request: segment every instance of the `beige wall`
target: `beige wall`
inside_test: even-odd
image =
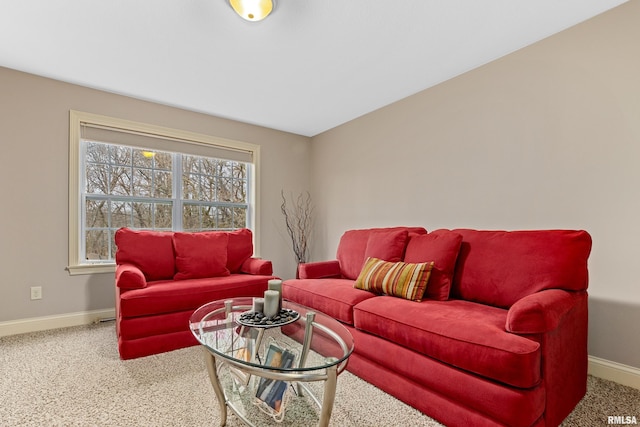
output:
[[[590,261],[591,279],[590,355],[640,368],[640,291],[637,268],[640,251],[640,39],[640,1],[632,1],[601,16],[451,80],[312,138],[313,194],[317,203],[319,239],[314,251],[316,259],[333,257],[341,233],[348,228],[404,224],[423,225],[429,229],[464,227],[491,229],[577,228],[589,230],[595,243]]]
[[[260,145],[262,158],[260,229],[261,242],[260,255],[273,261],[276,274],[291,278],[295,271],[295,263],[280,211],[280,190],[299,192],[309,188],[309,162],[310,142],[308,138],[146,102],[0,68],[0,137],[2,153],[0,157],[0,177],[1,197],[0,224],[2,228],[0,248],[0,322],[112,308],[114,304],[113,274],[70,276],[65,270],[68,260],[68,194],[69,109],[77,110],[201,133]],[[30,286],[43,286],[43,300],[30,301]]]

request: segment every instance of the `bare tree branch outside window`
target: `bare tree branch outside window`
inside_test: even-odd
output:
[[[285,218],[285,222],[288,233],[292,241],[292,247],[298,263],[304,263],[308,261],[309,253],[309,248],[308,244],[312,228],[312,220],[313,208],[309,191],[299,194],[296,198],[291,194],[289,204],[283,190],[281,191],[282,201],[281,209]]]

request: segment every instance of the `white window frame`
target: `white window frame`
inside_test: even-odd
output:
[[[253,189],[249,192],[248,227],[253,230],[254,246],[257,255],[259,247],[260,225],[258,204],[260,191],[259,187],[260,161],[260,146],[252,143],[231,140],[193,132],[83,112],[70,110],[69,141],[70,145],[69,154],[69,256],[67,269],[70,275],[75,275],[99,273],[114,273],[116,263],[92,262],[81,259],[82,245],[80,231],[82,227],[82,207],[81,198],[82,186],[83,159],[81,151],[81,130],[83,126],[101,127],[122,130],[128,132],[151,135],[176,141],[176,144],[192,144],[217,148],[250,152],[252,156],[253,173],[248,174],[248,185]]]

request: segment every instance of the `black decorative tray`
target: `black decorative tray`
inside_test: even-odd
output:
[[[277,315],[271,318],[267,318],[263,313],[250,311],[241,313],[239,317],[236,320],[238,324],[245,326],[257,328],[267,328],[283,326],[295,322],[300,317],[299,313],[293,310],[283,308]]]

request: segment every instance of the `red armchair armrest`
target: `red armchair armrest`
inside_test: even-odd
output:
[[[115,276],[116,286],[123,289],[137,289],[144,288],[148,285],[145,276],[139,268],[131,264],[119,264],[117,266]]]
[[[241,267],[241,273],[249,274],[254,275],[273,275],[273,269],[271,261],[258,258],[251,257],[244,261]]]
[[[299,264],[298,269],[298,274],[300,279],[308,279],[331,278],[338,278],[342,277],[340,267],[338,260],[331,260],[329,261],[324,261],[308,263]]]
[[[556,329],[561,322],[563,318],[575,305],[584,292],[570,292],[565,290],[555,289],[541,291],[527,296],[521,299],[511,306],[508,312],[505,327],[507,331],[519,334],[533,334],[544,333]]]

